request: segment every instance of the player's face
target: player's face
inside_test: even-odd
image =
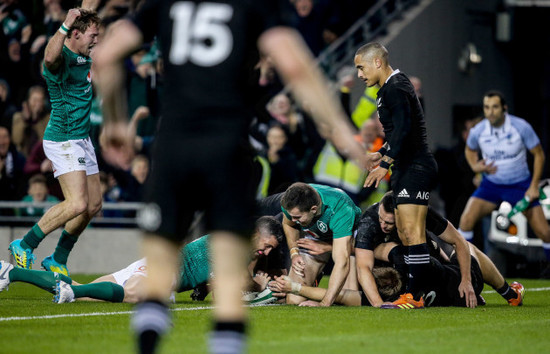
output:
[[[294,208],[288,211],[288,213],[292,221],[304,227],[307,227],[311,225],[314,218],[317,210],[317,206],[313,206],[309,211],[302,211],[297,207]]]
[[[89,56],[93,47],[97,44],[98,40],[99,32],[98,25],[93,24],[88,27],[84,33],[79,33],[77,40],[79,44],[80,54],[85,56]]]
[[[275,236],[270,234],[262,233],[255,234],[253,239],[254,241],[252,259],[256,259],[262,256],[268,256],[273,249],[279,246],[279,244]]]
[[[375,60],[365,60],[365,57],[360,55],[356,55],[354,59],[355,66],[358,72],[358,78],[365,82],[366,86],[370,87],[378,84],[379,77],[375,63]]]
[[[505,117],[505,108],[501,102],[500,97],[496,96],[490,97],[483,97],[483,108],[485,117],[489,120],[492,126],[499,126],[503,124]]]
[[[392,213],[386,212],[382,204],[380,204],[378,213],[380,226],[382,230],[385,234],[389,234],[395,227],[395,215]]]

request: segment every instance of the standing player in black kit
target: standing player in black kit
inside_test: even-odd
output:
[[[299,101],[315,105],[311,113],[340,151],[354,159],[364,159],[364,151],[353,141],[351,125],[345,123],[345,115],[336,98],[331,96],[311,56],[295,31],[279,26],[275,1],[264,0],[184,1],[162,0],[145,0],[133,18],[123,20],[112,25],[96,55],[100,92],[104,101],[105,126],[101,144],[112,160],[124,164],[131,155],[132,137],[127,134],[127,117],[123,85],[124,72],[122,65],[124,58],[144,42],[149,42],[157,35],[164,61],[165,83],[162,105],[163,113],[156,139],[149,184],[148,207],[142,214],[142,226],[147,232],[143,244],[149,275],[144,288],[146,301],[138,305],[132,323],[141,352],[154,352],[159,337],[171,327],[167,303],[177,266],[178,251],[189,226],[196,210],[206,210],[206,228],[210,233],[215,298],[214,327],[209,343],[211,352],[238,353],[245,351],[245,330],[246,312],[241,300],[246,274],[250,230],[255,188],[250,180],[252,163],[247,152],[247,136],[253,105],[247,85],[250,69],[258,60],[258,48],[270,58]]]
[[[393,303],[397,309],[398,302],[406,300],[416,308],[424,307],[421,290],[424,284],[426,271],[430,261],[428,247],[426,242],[425,225],[430,190],[436,185],[437,164],[427,145],[425,124],[423,112],[413,86],[407,76],[389,66],[387,49],[379,43],[373,42],[362,46],[357,50],[354,61],[360,79],[364,81],[368,87],[379,84],[380,88],[377,94],[377,107],[380,120],[384,128],[386,143],[378,152],[368,156],[369,167],[380,166],[370,172],[365,182],[365,186],[378,185],[381,179],[385,176],[392,165],[391,188],[394,192],[396,208],[395,219],[399,237],[408,250],[408,254],[405,258],[409,274],[407,292],[413,295],[409,297],[403,297]]]

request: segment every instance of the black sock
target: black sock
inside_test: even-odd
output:
[[[160,336],[168,330],[171,322],[168,307],[160,302],[150,300],[137,305],[136,309],[131,321],[132,327],[138,338],[138,342],[139,352],[143,354],[150,353],[154,353]]]
[[[498,289],[494,288],[504,299],[508,300],[512,299],[517,298],[517,294],[509,285],[506,281],[505,281],[504,285]]]
[[[417,245],[409,246],[409,253],[405,257],[405,261],[409,266],[409,275],[407,291],[413,295],[417,301],[423,294],[424,286],[430,263],[430,257],[428,248],[426,243]]]
[[[210,337],[210,352],[216,354],[237,354],[245,352],[245,326],[244,322],[216,322]]]

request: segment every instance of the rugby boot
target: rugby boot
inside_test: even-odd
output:
[[[8,250],[10,251],[14,259],[15,259],[16,267],[20,268],[31,269],[36,257],[35,256],[30,249],[23,248],[20,244],[23,239],[17,239],[10,243]]]
[[[9,272],[14,268],[12,264],[9,263],[4,261],[0,261],[0,292],[8,288],[8,287],[10,283],[9,276]]]
[[[47,257],[41,262],[42,268],[48,271],[56,272],[64,275],[69,276],[69,273],[66,265],[58,262],[53,258],[53,255],[51,255]]]
[[[523,285],[521,283],[517,282],[512,282],[514,283],[510,284],[510,288],[518,295],[516,296],[518,297],[507,300],[510,306],[522,306],[525,293],[525,289]]]
[[[411,293],[401,294],[400,298],[390,304],[383,304],[380,308],[387,309],[424,309],[424,299],[421,297],[419,301],[414,300],[414,298]]]

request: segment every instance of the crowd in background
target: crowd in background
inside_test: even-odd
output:
[[[69,9],[80,5],[81,1],[73,0],[0,0],[0,46],[4,49],[0,53],[0,200],[16,200],[35,201],[58,200],[63,198],[58,182],[53,176],[51,164],[43,152],[42,140],[50,112],[48,93],[41,72],[45,46],[49,39],[62,24]],[[259,68],[253,74],[258,105],[251,131],[251,138],[259,163],[265,162],[265,168],[260,171],[259,178],[267,177],[268,183],[259,197],[283,190],[290,183],[300,180],[314,181],[313,170],[319,153],[326,144],[308,117],[294,107],[291,97],[281,92],[282,87],[275,73],[262,73]],[[91,118],[91,136],[99,159],[105,201],[139,201],[149,166],[148,157],[158,119],[160,119],[159,100],[162,90],[162,62],[156,43],[150,43],[126,60],[128,98],[130,118],[136,131],[136,151],[138,155],[129,171],[117,170],[102,160],[99,146],[102,118],[100,97],[95,97]],[[293,0],[280,0],[283,21],[298,30],[313,53],[317,54],[340,35],[372,5],[375,1]],[[131,13],[140,4],[139,0],[101,0],[98,10],[106,26],[121,17]],[[31,192],[37,178],[47,187],[45,194]],[[2,209],[3,214],[12,212]]]
[[[63,198],[59,184],[53,176],[51,163],[44,154],[42,140],[50,113],[48,93],[41,72],[45,46],[48,40],[62,24],[68,9],[80,5],[79,0],[0,0],[0,187],[0,200],[19,201],[55,201]],[[284,90],[276,74],[260,61],[250,77],[249,84],[257,103],[253,122],[250,128],[250,140],[256,159],[259,185],[258,198],[283,191],[295,181],[313,182],[341,188],[363,209],[379,199],[389,186],[386,179],[378,189],[362,187],[367,172],[340,155],[318,132],[310,118],[293,103],[293,99]],[[146,44],[126,61],[128,102],[131,125],[136,132],[135,150],[137,156],[128,171],[115,169],[102,159],[99,142],[102,122],[101,101],[99,97],[94,99],[91,117],[91,136],[100,164],[103,199],[107,202],[140,201],[150,164],[149,155],[160,114],[159,100],[163,87],[163,69],[157,42]],[[373,5],[376,1],[330,0],[279,0],[283,21],[298,30],[313,53],[318,54],[341,35]],[[440,167],[440,181],[455,181],[440,184],[439,192],[445,203],[445,215],[456,225],[468,196],[475,187],[475,178],[463,156],[464,144],[468,130],[476,121],[471,116],[457,130],[457,144],[451,150],[439,150],[436,154]],[[376,88],[367,88],[355,106],[350,105],[350,94],[356,73],[354,67],[344,67],[339,73],[334,86],[350,119],[357,129],[356,139],[369,151],[377,151],[383,143],[383,132],[376,115]],[[140,0],[98,0],[100,14],[106,26],[121,17],[131,13],[139,4]],[[42,209],[12,210],[0,209],[0,215],[39,215]],[[419,97],[422,102],[421,81],[411,76]],[[103,217],[123,216],[121,212],[109,210],[101,213]]]

